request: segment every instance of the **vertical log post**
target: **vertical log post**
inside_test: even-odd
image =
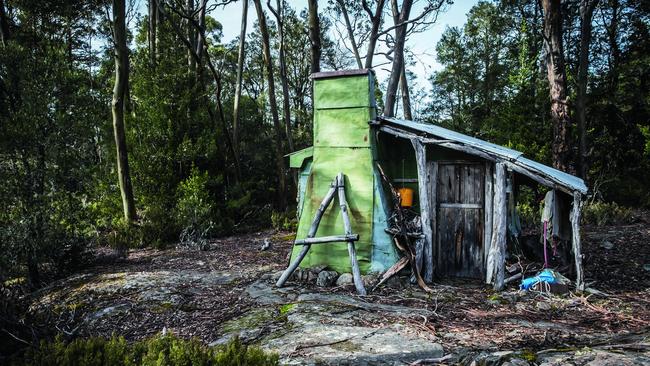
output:
[[[494,194],[493,233],[491,241],[486,274],[486,283],[492,283],[495,290],[500,291],[504,288],[505,267],[506,227],[507,216],[506,195],[506,180],[505,163],[497,162],[495,168],[496,175],[494,186]]]
[[[307,235],[307,238],[313,238],[315,235],[324,212],[333,199],[337,190],[338,183],[338,178],[334,179],[329,190],[325,196],[315,215]],[[278,280],[276,284],[277,287],[282,287],[299,265],[304,258],[311,247],[311,243],[303,246],[295,261],[291,263]]]
[[[484,236],[483,241],[484,261],[485,265],[487,265],[487,260],[492,236],[493,220],[493,163],[489,161],[485,163],[485,190],[484,195],[485,199],[484,214]]]
[[[412,138],[411,142],[415,151],[417,164],[418,178],[420,217],[424,239],[423,247],[420,253],[415,254],[419,259],[418,264],[423,262],[423,277],[426,282],[431,282],[433,275],[433,237],[431,221],[431,205],[429,191],[430,179],[426,164],[426,147],[418,138]],[[420,251],[420,245],[416,248]]]
[[[433,161],[435,162],[431,162],[430,174],[428,183],[429,187],[430,197],[430,227],[432,231],[431,238],[432,241],[431,246],[431,267],[432,278],[435,271],[434,264],[434,258],[437,258],[438,253],[437,242],[437,229],[438,231],[437,222],[437,186],[438,178],[437,180],[439,166],[437,161]]]
[[[571,212],[572,236],[572,243],[575,260],[576,270],[576,287],[578,291],[584,291],[584,277],[582,264],[582,260],[580,236],[580,223],[581,199],[581,192],[574,192],[573,197],[573,207]]]
[[[337,181],[339,202],[345,230],[345,235],[352,235],[352,230],[347,208],[347,202],[345,194],[345,182],[343,173],[339,173],[336,180]],[[358,265],[354,243],[354,241],[347,241],[347,245],[350,259],[354,283],[358,294],[365,296],[366,292],[361,276],[360,269]]]

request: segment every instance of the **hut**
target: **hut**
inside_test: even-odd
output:
[[[393,212],[391,187],[411,188],[414,193],[413,209],[417,212],[420,234],[415,240],[416,267],[426,283],[438,277],[457,277],[478,278],[500,290],[504,286],[506,254],[508,237],[517,236],[517,220],[514,206],[520,184],[538,184],[548,188],[555,200],[556,226],[566,228],[570,250],[573,254],[577,288],[583,289],[582,263],[579,223],[581,201],[588,188],[581,179],[526,158],[520,152],[434,125],[377,116],[376,110],[373,72],[369,69],[313,73],[314,111],[313,146],[288,155],[290,167],[299,170],[298,209],[299,223],[290,266],[278,282],[280,287],[298,265],[305,267],[324,265],[340,273],[351,272],[355,275],[386,271],[401,260],[389,225]],[[330,204],[334,199],[338,190],[339,205]]]

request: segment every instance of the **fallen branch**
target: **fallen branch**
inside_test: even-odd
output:
[[[522,273],[518,273],[512,276],[511,276],[504,280],[504,284],[507,284],[521,278],[522,277]]]
[[[617,349],[627,349],[632,350],[643,351],[650,350],[650,343],[633,343],[629,344],[615,344],[611,345],[595,346],[593,348],[608,350]]]
[[[381,279],[372,289],[373,292],[376,288],[377,288],[384,283],[394,275],[398,273],[401,270],[409,263],[409,259],[407,257],[403,257],[384,273]]]
[[[442,363],[443,362],[449,360],[453,357],[451,354],[448,354],[442,357],[436,358],[419,359],[415,361],[410,364],[412,366],[430,364]]]
[[[21,342],[29,346],[32,346],[32,344],[18,337],[4,328],[2,328],[2,332],[3,331],[16,340]]]

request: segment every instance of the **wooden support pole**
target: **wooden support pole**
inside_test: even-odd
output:
[[[493,220],[494,224],[486,272],[486,283],[492,283],[495,290],[499,291],[504,288],[505,266],[506,232],[507,211],[506,200],[506,176],[505,165],[502,161],[495,164],[496,175],[494,185],[494,207]]]
[[[306,238],[313,238],[315,235],[324,212],[333,199],[337,190],[337,178],[335,178],[329,190],[325,196],[315,215]],[[291,263],[278,280],[276,284],[277,287],[282,287],[293,273],[307,254],[312,244],[305,244],[295,260],[295,261]]]
[[[582,201],[581,200],[581,193],[577,191],[573,193],[573,207],[570,215],[572,227],[572,243],[575,260],[576,270],[576,287],[578,291],[584,291],[585,286],[584,283],[584,276],[583,272],[581,248],[580,227],[580,214]]]
[[[432,239],[431,248],[431,260],[432,258],[431,267],[432,276],[435,271],[434,263],[437,263],[437,259],[439,255],[439,242],[438,237],[437,216],[438,202],[437,197],[438,171],[439,165],[437,161],[430,162],[429,190],[430,194],[430,215],[431,241]]]
[[[432,229],[430,217],[431,213],[431,205],[429,193],[429,174],[426,163],[426,146],[418,138],[412,138],[411,142],[415,151],[417,165],[418,177],[420,216],[422,231],[424,238],[422,245],[416,245],[417,250],[416,255],[418,266],[418,270],[422,269],[422,272],[425,282],[431,282],[433,274],[433,258],[432,254],[433,250]]]
[[[353,234],[351,235],[342,235],[328,236],[313,238],[307,238],[303,239],[295,240],[294,245],[303,245],[320,244],[338,242],[359,241],[359,234]]]
[[[340,207],[345,230],[345,235],[352,235],[352,230],[347,208],[347,202],[345,194],[345,182],[343,173],[339,173],[337,177],[338,194]],[[356,290],[359,295],[366,295],[366,291],[361,276],[360,269],[358,265],[354,243],[354,241],[349,240],[347,245],[352,269],[352,273]]]
[[[487,261],[492,237],[493,219],[493,178],[493,162],[485,162],[485,190],[484,194],[485,200],[484,205],[484,235],[483,242],[484,262],[487,267]]]

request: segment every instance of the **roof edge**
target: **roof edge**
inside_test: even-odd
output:
[[[550,188],[556,188],[555,185],[560,186],[569,191],[583,194],[587,194],[588,188],[582,179],[578,177],[527,158],[519,151],[497,145],[486,141],[435,125],[430,125],[435,127],[438,131],[446,131],[445,136],[441,136],[448,141],[455,140],[454,144],[459,144],[474,150],[478,153],[482,153],[507,162],[512,165],[519,167],[518,172],[533,178],[535,176],[543,179],[536,180],[545,186],[551,183]],[[429,131],[423,128],[422,123],[408,120],[401,120],[378,116],[375,121],[379,124],[371,124],[371,126],[389,126],[394,129],[401,130],[418,138],[426,140],[427,139],[412,131],[417,131],[426,135],[437,136],[435,132]],[[493,145],[503,148],[503,152],[492,149]],[[413,124],[409,126],[401,125],[398,123],[407,124]],[[451,148],[450,146],[442,146]]]
[[[358,76],[363,75],[374,74],[374,71],[371,69],[356,69],[352,70],[340,70],[328,71],[312,73],[309,77],[313,80],[329,78],[341,77],[350,76]]]

